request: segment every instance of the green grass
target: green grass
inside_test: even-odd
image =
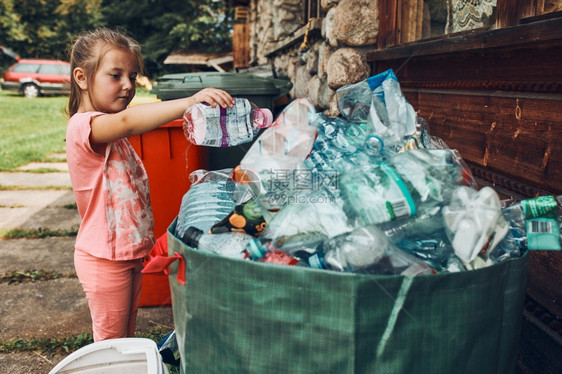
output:
[[[64,110],[68,100],[68,96],[54,96],[29,99],[11,92],[0,90],[0,171],[15,171],[20,166],[33,162],[41,162],[62,161],[58,159],[51,159],[46,156],[55,153],[65,153],[65,136],[67,120]],[[138,89],[137,96],[151,96],[148,91]]]
[[[0,91],[0,171],[13,171],[19,166],[32,162],[38,162],[47,161],[46,156],[52,153],[65,153],[65,148],[64,140],[67,120],[63,112],[68,99],[64,96],[52,97],[41,97],[30,99],[4,91]]]
[[[77,228],[73,228],[69,230],[52,230],[44,228],[39,228],[37,229],[26,230],[22,229],[14,229],[4,230],[0,231],[0,239],[35,239],[51,237],[72,237],[77,235],[78,230]]]

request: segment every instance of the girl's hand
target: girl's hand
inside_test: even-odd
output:
[[[229,107],[233,107],[234,103],[232,96],[225,91],[220,89],[210,88],[206,88],[193,95],[192,97],[196,103],[200,103],[205,102],[213,107],[217,105],[217,104],[224,108]]]

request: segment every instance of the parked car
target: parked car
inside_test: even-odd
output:
[[[1,85],[3,90],[17,91],[29,98],[33,98],[40,95],[63,94],[69,94],[70,90],[70,65],[68,62],[56,60],[30,59],[21,59],[14,64],[4,73]]]

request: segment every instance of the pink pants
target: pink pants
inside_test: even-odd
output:
[[[142,259],[126,261],[114,261],[98,258],[79,250],[75,250],[74,259],[76,272],[87,298],[91,315],[94,342],[114,338],[131,337],[134,333],[141,288],[142,272]]]

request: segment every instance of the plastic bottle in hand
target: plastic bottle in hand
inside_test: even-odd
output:
[[[391,243],[386,235],[375,226],[365,226],[356,229],[349,233],[343,234],[325,241],[321,246],[319,251],[307,260],[312,268],[320,268],[346,272],[373,274],[394,274],[411,275],[430,274],[434,272],[426,263],[403,251]]]
[[[203,252],[212,253],[226,257],[243,259],[244,255],[244,251],[246,246],[254,237],[250,235],[238,232],[229,232],[218,234],[206,234],[201,230],[191,226],[186,230],[181,239],[186,245]]]
[[[250,142],[261,129],[271,126],[273,119],[273,115],[269,109],[258,108],[255,104],[244,98],[235,98],[235,102],[233,108],[223,108],[218,105],[214,107],[204,103],[200,103],[191,107],[185,112],[183,126],[186,137],[192,144],[214,147],[228,147]]]

